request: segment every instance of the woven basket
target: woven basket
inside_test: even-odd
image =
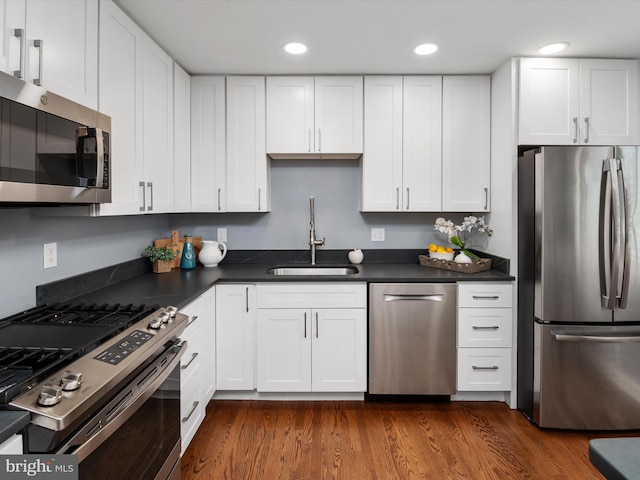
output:
[[[166,273],[171,271],[172,267],[172,260],[159,260],[155,262],[153,262],[153,272],[156,273]]]
[[[492,259],[485,259],[473,260],[472,263],[458,263],[452,260],[444,260],[431,258],[425,255],[419,255],[419,261],[420,265],[435,268],[447,270],[464,273],[476,273],[482,271],[491,270]]]

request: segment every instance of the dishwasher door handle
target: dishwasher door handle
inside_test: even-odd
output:
[[[385,302],[404,301],[420,301],[443,302],[444,300],[444,294],[384,294],[383,298]]]

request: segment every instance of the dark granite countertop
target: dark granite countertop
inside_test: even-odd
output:
[[[359,273],[346,276],[275,276],[265,273],[269,266],[287,264],[304,265],[304,254],[293,252],[275,254],[271,252],[245,252],[241,258],[228,258],[217,267],[204,268],[200,265],[194,270],[173,269],[170,273],[153,274],[147,262],[142,264],[137,260],[57,282],[37,287],[38,304],[50,303],[71,299],[78,302],[150,304],[184,306],[217,283],[294,282],[322,281],[349,282],[404,282],[417,283],[471,281],[511,281],[515,278],[508,274],[508,261],[495,257],[494,264],[499,268],[470,274],[421,266],[417,260],[417,253],[410,251],[383,251],[386,261],[379,261],[380,252],[365,252],[365,262],[357,266]],[[342,259],[346,257],[345,251],[317,259],[319,264],[347,264]],[[89,285],[90,290],[81,291]],[[226,263],[230,260],[237,263]]]
[[[633,438],[610,438],[594,439],[589,441],[589,457],[594,466],[609,480],[628,480],[640,478],[640,460],[637,453],[640,452],[640,438]]]
[[[2,443],[29,424],[30,416],[29,412],[11,411],[0,411],[0,443]]]

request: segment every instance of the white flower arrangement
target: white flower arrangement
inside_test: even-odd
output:
[[[493,230],[486,224],[483,216],[479,217],[473,216],[468,216],[463,219],[462,224],[456,225],[450,220],[446,220],[441,217],[437,218],[434,224],[434,229],[447,234],[449,242],[461,248],[461,251],[469,257],[475,260],[480,258],[468,250],[473,244],[472,239],[474,229],[489,236],[493,235]]]

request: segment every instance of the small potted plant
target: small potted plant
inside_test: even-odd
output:
[[[170,245],[159,247],[149,245],[144,250],[143,255],[149,258],[153,265],[153,271],[156,273],[161,273],[170,272],[172,267],[172,261],[176,256],[176,251],[172,249]]]

